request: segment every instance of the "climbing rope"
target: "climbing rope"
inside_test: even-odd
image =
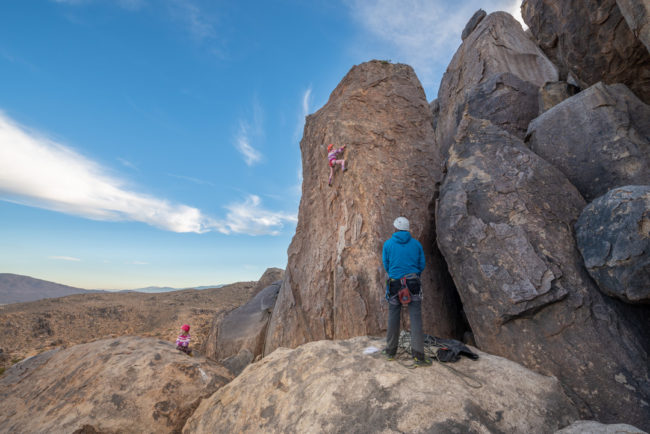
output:
[[[430,358],[442,366],[449,370],[455,375],[465,384],[469,387],[477,389],[483,387],[483,383],[471,375],[460,371],[454,368],[447,363],[442,362],[438,359],[436,350],[445,346],[437,342],[436,338],[432,336],[426,335],[424,342],[424,352],[425,356]],[[411,337],[410,332],[403,330],[400,333],[397,351],[394,358],[401,365],[409,369],[413,369],[417,367],[411,355]]]

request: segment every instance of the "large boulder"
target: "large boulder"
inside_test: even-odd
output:
[[[555,82],[549,82],[543,85],[539,90],[539,114],[543,113],[566,99],[576,94],[579,90],[576,86],[564,81],[557,81]]]
[[[438,363],[426,368],[409,369],[394,361],[389,363],[379,353],[363,354],[369,347],[382,348],[386,341],[365,337],[359,337],[344,341],[322,341],[309,343],[292,350],[282,348],[249,367],[231,383],[201,403],[184,428],[183,433],[212,433],[218,426],[220,432],[254,433],[319,432],[380,433],[497,432],[506,433],[535,432],[552,432],[576,419],[578,414],[556,379],[535,373],[515,363],[499,357],[481,353],[478,361],[463,359],[454,365],[452,370]]]
[[[555,434],[634,434],[647,434],[646,432],[627,424],[603,424],[596,421],[579,420],[574,422],[570,425],[556,432]]]
[[[228,313],[213,326],[208,341],[206,355],[216,360],[225,359],[238,354],[242,349],[248,349],[253,357],[263,354],[264,342],[269,321],[282,282],[281,280],[271,284],[261,291],[246,304]]]
[[[620,186],[650,184],[650,106],[640,100],[623,84],[608,85],[598,83],[557,105],[531,122],[528,131],[527,143],[532,150],[561,170],[589,202],[611,189]]]
[[[180,432],[186,420],[202,400],[230,381],[233,377],[223,366],[203,358],[192,358],[176,350],[173,344],[150,338],[122,337],[79,345],[63,350],[51,350],[14,365],[0,379],[0,409],[1,431],[15,433],[89,433],[110,432],[167,433]]]
[[[636,37],[637,36],[650,52],[650,3],[646,0],[615,0],[630,29]]]
[[[584,417],[608,422],[621,421],[647,428],[650,424],[650,383],[648,379],[648,358],[644,325],[631,323],[627,313],[632,309],[602,295],[587,273],[575,244],[572,227],[585,205],[584,199],[561,172],[531,151],[518,139],[486,121],[465,117],[448,160],[447,175],[441,189],[437,211],[438,243],[448,263],[477,343],[482,350],[501,355],[542,373],[554,375],[562,382]]]
[[[371,61],[353,67],[332,93],[326,105],[307,118],[301,143],[303,182],[296,233],[288,249],[288,265],[267,333],[265,355],[280,346],[295,347],[305,342],[381,333],[386,327],[387,304],[384,299],[386,275],[382,265],[382,243],[394,233],[392,222],[398,215],[406,216],[411,222],[411,232],[425,247],[427,266],[422,276],[424,296],[423,309],[424,328],[431,334],[448,337],[459,336],[458,299],[435,243],[433,207],[438,182],[441,178],[441,160],[436,150],[431,111],[420,83],[411,66],[380,61]],[[347,145],[344,156],[348,170],[344,173],[337,168],[332,186],[328,187],[327,144]]]
[[[555,0],[524,0],[522,7],[522,16],[543,50],[559,68],[563,80],[571,73],[578,82],[582,89],[601,81],[609,84],[622,82],[632,89],[637,96],[647,103],[650,103],[650,54],[647,49],[629,28],[615,0],[567,0],[559,2]]]
[[[525,129],[529,121],[538,115],[537,89],[547,82],[558,80],[558,71],[536,44],[526,35],[521,26],[512,16],[504,12],[495,12],[482,19],[457,50],[443,77],[438,94],[440,114],[436,130],[436,137],[444,157],[453,141],[456,130],[470,97],[475,101],[469,112],[474,117],[488,119],[498,125],[507,126],[511,131]],[[482,90],[475,90],[480,84],[485,84]]]
[[[577,244],[584,259],[587,269],[604,293],[630,303],[641,303],[650,304],[650,186],[626,186],[612,190],[592,202],[584,209],[575,225]]]

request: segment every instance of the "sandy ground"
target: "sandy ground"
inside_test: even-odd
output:
[[[0,325],[4,331],[0,334],[0,370],[18,361],[55,347],[64,347],[110,337],[133,335],[156,337],[168,341],[175,341],[182,324],[191,324],[192,348],[199,354],[209,331],[212,321],[248,301],[252,294],[257,282],[241,282],[219,288],[200,290],[185,290],[163,293],[111,293],[81,294],[32,302],[0,305]]]

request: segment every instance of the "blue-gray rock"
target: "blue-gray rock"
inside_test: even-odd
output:
[[[461,35],[461,39],[464,40],[467,38],[480,22],[487,14],[483,9],[479,9],[479,10],[475,12],[466,25]]]
[[[588,274],[574,240],[573,225],[586,204],[581,195],[560,171],[528,149],[523,142],[487,121],[465,117],[461,123],[455,144],[451,147],[436,213],[439,245],[461,297],[465,313],[480,349],[511,359],[541,373],[555,375],[563,384],[580,409],[581,417],[610,423],[623,421],[644,428],[650,428],[650,388],[646,332],[635,316],[636,306],[626,305],[603,295]]]
[[[650,186],[627,186],[614,189],[590,203],[582,212],[575,226],[577,243],[589,272],[604,293],[630,303],[650,303]]]
[[[604,194],[610,189],[626,185],[650,185],[650,106],[642,102],[623,84],[608,85],[597,83],[591,87],[565,100],[544,113],[530,123],[528,130],[527,143],[532,150],[562,171],[588,201]]]

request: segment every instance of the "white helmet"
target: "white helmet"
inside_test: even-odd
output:
[[[399,216],[401,217],[396,218],[393,224],[395,228],[399,230],[408,231],[409,229],[409,222],[407,218]]]

